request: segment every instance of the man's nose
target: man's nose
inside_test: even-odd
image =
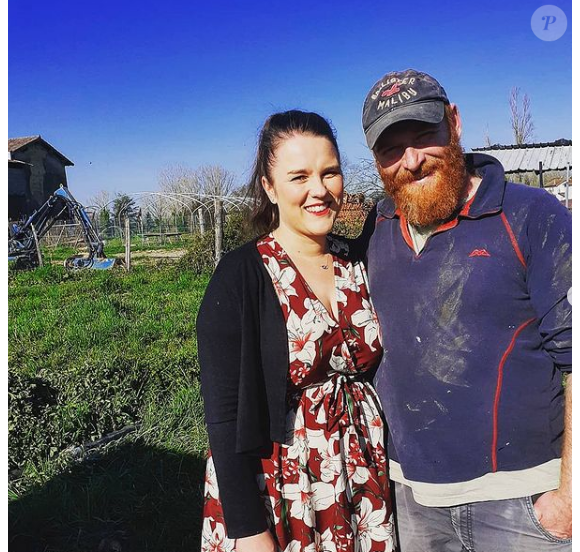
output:
[[[424,154],[421,149],[417,149],[410,146],[405,149],[403,156],[402,163],[403,167],[411,172],[414,172],[418,170],[425,159]]]

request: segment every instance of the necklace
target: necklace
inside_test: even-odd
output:
[[[321,256],[325,259],[326,262],[319,264],[319,267],[323,270],[328,270],[330,265],[328,258],[329,253],[325,253]],[[276,240],[281,246],[280,242],[273,232],[272,231],[271,236]],[[300,251],[297,251],[297,256],[301,256],[301,255]],[[282,246],[286,251],[288,255],[289,252],[288,249],[286,249]],[[318,261],[308,261],[311,262],[321,262],[317,260]]]

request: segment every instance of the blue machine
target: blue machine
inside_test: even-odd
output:
[[[61,185],[38,210],[33,213],[21,226],[13,224],[9,227],[8,260],[14,263],[15,268],[34,268],[40,265],[41,259],[39,242],[64,212],[68,209],[68,218],[76,220],[80,223],[89,252],[87,256],[74,256],[65,260],[65,267],[73,269],[91,268],[96,269],[111,269],[118,259],[110,259],[105,256],[103,243],[92,224],[84,208],[72,195],[69,190]]]

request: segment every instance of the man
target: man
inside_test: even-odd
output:
[[[409,70],[387,74],[371,88],[363,108],[363,128],[387,194],[370,215],[360,240],[367,249],[370,287],[382,330],[385,353],[375,381],[389,425],[390,476],[395,486],[401,552],[466,551],[477,552],[571,550],[571,374],[564,383],[562,375],[571,372],[571,306],[566,297],[571,284],[571,216],[556,198],[539,189],[506,182],[501,164],[489,155],[463,154],[460,144],[461,117],[437,80],[424,73]]]

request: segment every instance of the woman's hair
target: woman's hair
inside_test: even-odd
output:
[[[285,112],[275,113],[266,120],[259,135],[256,157],[248,191],[248,195],[254,202],[250,219],[252,225],[259,235],[266,234],[277,228],[279,221],[278,206],[271,203],[262,185],[262,180],[264,176],[271,182],[271,169],[274,163],[276,149],[282,141],[294,135],[306,134],[314,136],[327,138],[335,148],[340,163],[340,156],[335,131],[326,119],[316,113],[291,110]]]

